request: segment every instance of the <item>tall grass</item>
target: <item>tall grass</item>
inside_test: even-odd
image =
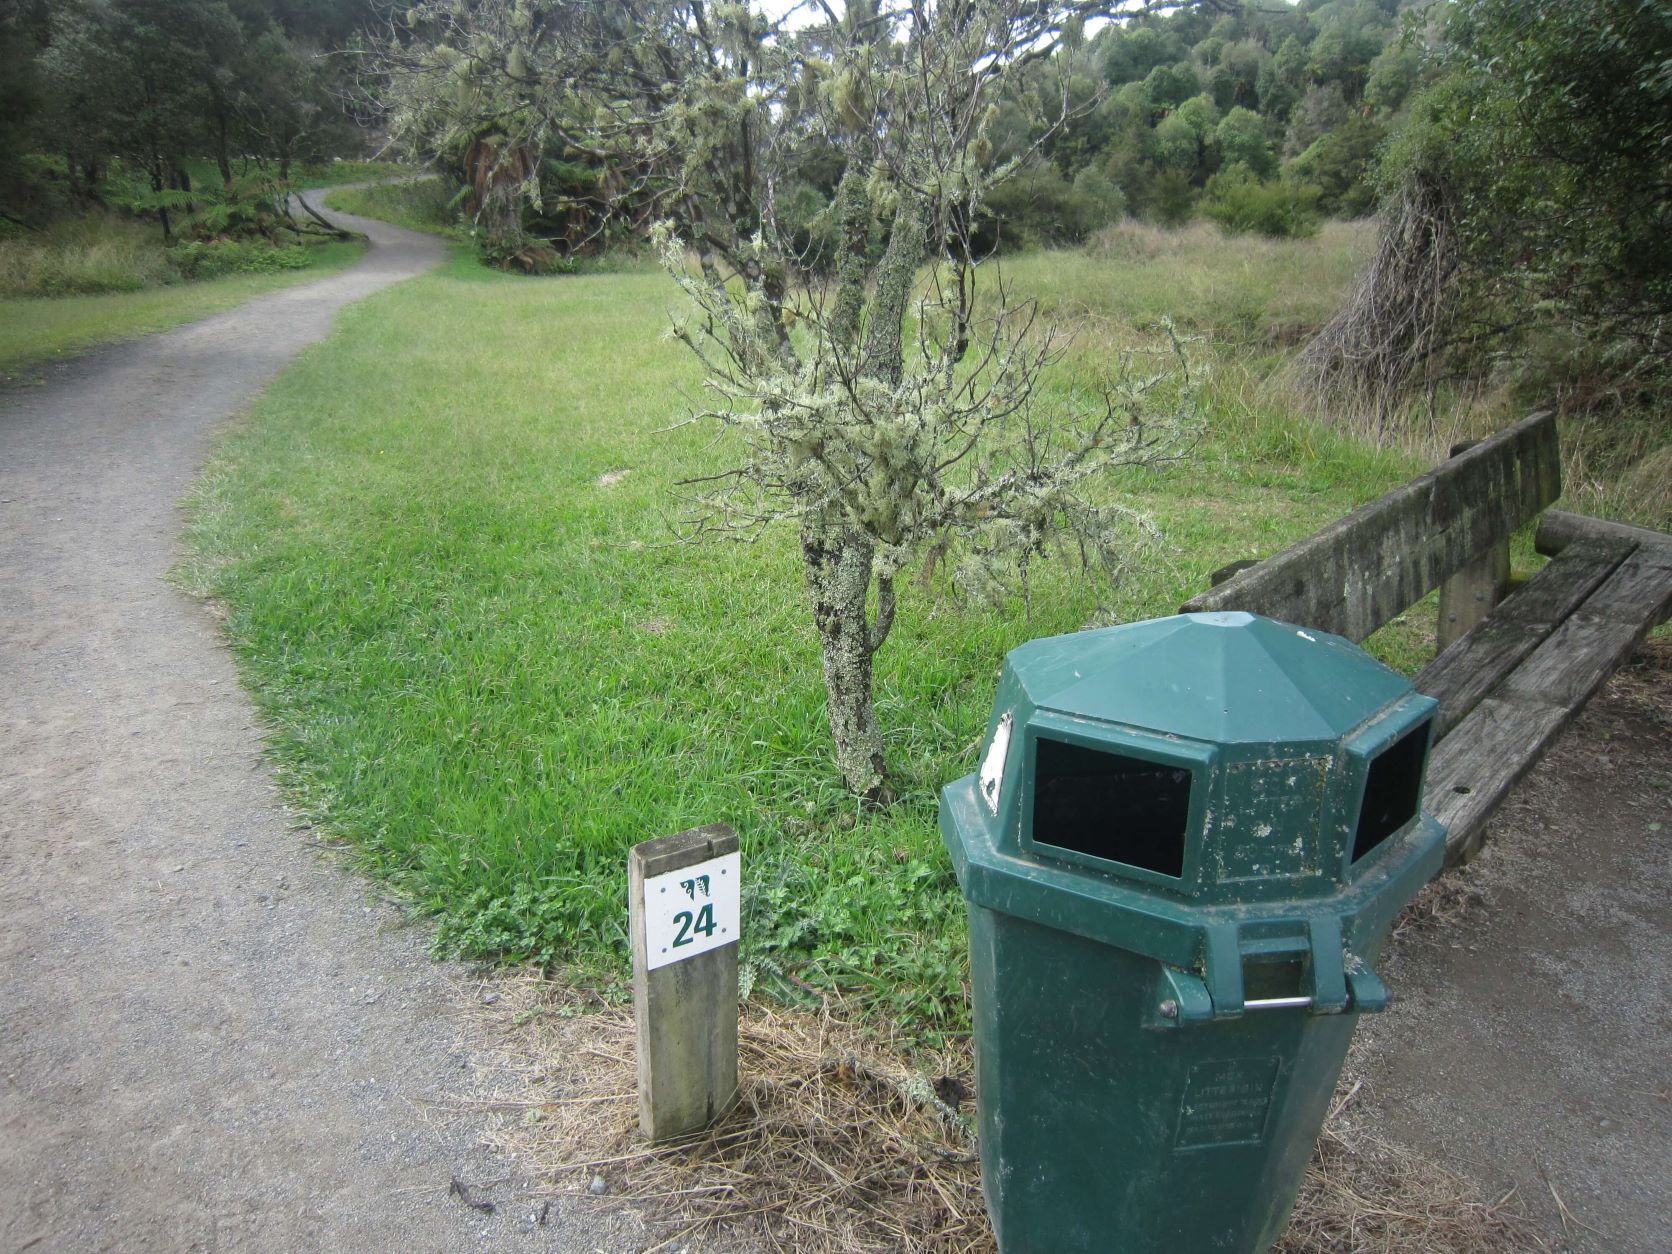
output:
[[[177,277],[163,248],[157,226],[105,213],[91,213],[55,223],[41,232],[0,240],[0,297],[55,296],[109,292],[136,291],[163,284]]]
[[[1046,311],[1084,320],[1090,329],[1138,328],[1168,317],[1183,328],[1211,336],[1217,343],[1255,351],[1288,348],[1302,341],[1329,317],[1342,291],[1368,255],[1374,236],[1367,223],[1331,222],[1312,240],[1273,240],[1250,236],[1229,236],[1206,222],[1173,231],[1130,221],[1103,229],[1083,250],[1041,252],[1007,260],[1004,267],[1016,285],[1036,295]]]

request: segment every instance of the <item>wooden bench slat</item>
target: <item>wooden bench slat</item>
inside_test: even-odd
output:
[[[1430,754],[1423,805],[1447,830],[1447,865],[1468,859],[1477,849],[1487,821],[1513,786],[1527,772],[1576,712],[1559,705],[1530,704],[1489,698],[1481,702]]]
[[[1589,540],[1569,546],[1465,635],[1431,662],[1414,680],[1417,690],[1439,700],[1435,736],[1444,737],[1507,675],[1591,595],[1631,552],[1630,546],[1602,540]]]
[[[1303,541],[1195,597],[1183,607],[1185,612],[1244,610],[1362,640],[1537,515],[1560,495],[1560,458],[1554,417],[1540,412],[1478,444],[1409,483],[1356,510]]]
[[[1478,846],[1486,820],[1507,793],[1622,661],[1629,657],[1653,625],[1672,608],[1672,564],[1662,549],[1646,547],[1633,550],[1503,681],[1493,696],[1485,698],[1438,743],[1430,758],[1423,804],[1448,828],[1447,859],[1454,862],[1470,856]]]
[[[1582,705],[1672,606],[1672,570],[1638,550],[1625,560],[1583,606],[1552,632],[1550,638],[1511,674],[1501,688],[1507,698]]]

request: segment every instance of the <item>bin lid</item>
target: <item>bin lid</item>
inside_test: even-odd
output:
[[[1010,674],[1034,706],[1076,717],[1128,725],[1212,744],[1303,743],[1337,739],[1410,692],[1410,682],[1341,637],[1240,612],[1189,614],[1039,640],[1018,647],[1009,656]]]

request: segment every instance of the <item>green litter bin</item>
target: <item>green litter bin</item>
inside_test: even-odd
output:
[[[1282,1233],[1361,1012],[1383,1009],[1388,994],[1372,968],[1393,916],[1442,865],[1445,832],[1419,805],[1435,703],[1346,639],[1242,613],[1193,614],[1030,642],[1009,655],[977,772],[943,790],[939,824],[969,908],[981,1157],[988,1209],[1004,1253],[1262,1251]]]

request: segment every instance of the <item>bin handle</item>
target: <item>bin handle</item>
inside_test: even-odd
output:
[[[1281,997],[1245,1000],[1242,1007],[1246,1010],[1311,1007],[1314,1003],[1313,997],[1306,995]]]
[[[1155,1028],[1173,1028],[1235,1016],[1217,1012],[1203,977],[1160,963],[1158,996],[1145,1026]],[[1381,1011],[1389,1002],[1389,992],[1369,966],[1353,955],[1348,954],[1345,969],[1348,994],[1346,1009],[1361,1012]],[[1241,1003],[1236,1014],[1251,1010],[1310,1009],[1315,1013],[1339,1013],[1326,1005],[1321,1007],[1313,995],[1290,996],[1250,999]]]

